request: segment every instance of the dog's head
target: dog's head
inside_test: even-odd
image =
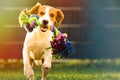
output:
[[[47,32],[48,27],[47,26],[51,25],[52,26],[56,26],[56,28],[60,28],[59,27],[64,18],[63,12],[59,9],[57,9],[53,7],[45,5],[40,5],[42,4],[38,3],[33,7],[31,8],[33,9],[28,10],[27,13],[31,15],[32,14],[37,14],[40,18],[39,19],[41,26],[41,31],[45,32],[46,30]]]

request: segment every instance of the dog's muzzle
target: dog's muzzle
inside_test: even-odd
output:
[[[46,32],[48,29],[49,28],[45,25],[41,25],[40,28],[42,32]]]
[[[48,21],[47,20],[43,20],[42,22],[42,26],[41,24],[40,28],[42,32],[46,32],[48,30],[48,26],[46,25],[48,25]]]

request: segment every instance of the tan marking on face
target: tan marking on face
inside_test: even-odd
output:
[[[50,7],[49,5],[49,11],[48,13],[50,14],[48,14],[50,18],[50,19],[54,25],[55,21],[56,23],[56,19],[57,13],[55,12],[57,12],[55,8],[54,7]],[[44,16],[47,12],[46,13],[46,9],[48,6],[41,6],[39,10],[38,15],[40,17]]]
[[[39,3],[37,3],[33,8],[27,11],[27,12],[30,16],[32,14],[36,14],[40,17],[39,20],[42,25],[43,21],[44,20],[48,21],[48,24],[46,25],[55,25],[57,29],[58,28],[59,28],[62,21],[63,21],[64,17],[64,16],[63,12],[59,9],[57,9],[53,7],[46,5],[42,5]]]
[[[37,15],[40,17],[44,16],[46,13],[46,6],[41,6],[38,11]]]
[[[50,6],[44,5],[39,7],[37,15],[40,17],[39,20],[41,24],[42,24],[44,20],[48,21],[48,24],[46,25],[53,25],[51,26],[55,25],[58,29],[60,25],[64,17],[64,16],[61,10],[55,8]]]
[[[51,20],[53,24],[56,22],[56,18],[57,14],[56,13],[56,9],[52,7],[50,7],[49,14]]]

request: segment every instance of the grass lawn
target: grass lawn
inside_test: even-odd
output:
[[[74,61],[58,62],[54,62],[52,66],[53,66],[50,72],[47,77],[47,80],[120,80],[120,61],[118,60],[74,60]],[[25,78],[23,74],[23,70],[21,66],[20,68],[6,68],[0,69],[0,80],[25,80]],[[41,80],[41,69],[38,67],[34,67],[35,74],[36,80]]]

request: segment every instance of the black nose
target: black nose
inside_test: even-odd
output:
[[[47,20],[43,20],[43,24],[46,25],[48,24],[48,21]]]

